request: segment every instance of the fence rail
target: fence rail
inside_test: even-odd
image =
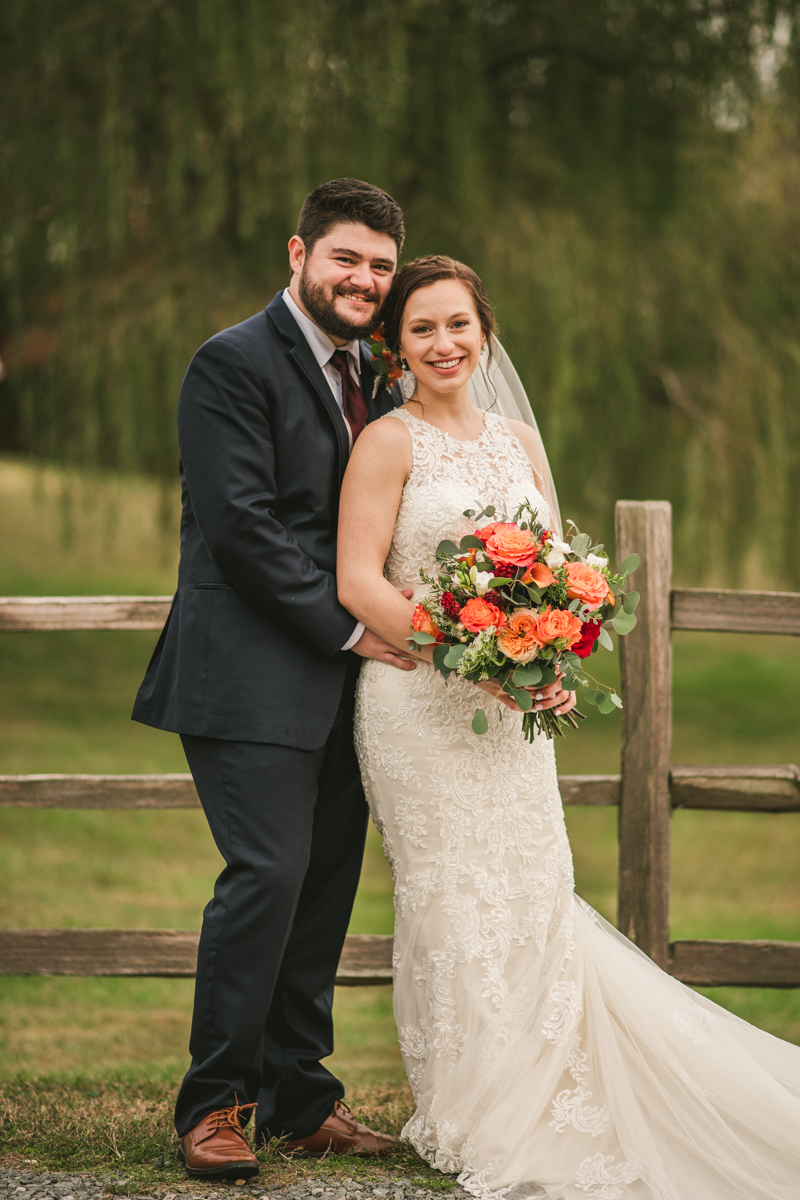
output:
[[[800,771],[796,765],[754,766],[670,766],[671,661],[670,630],[695,630],[800,635],[800,594],[706,589],[670,589],[671,551],[670,507],[665,502],[620,502],[617,506],[617,544],[619,559],[637,551],[644,560],[636,578],[641,597],[636,630],[620,642],[624,701],[621,775],[559,776],[563,802],[569,806],[617,806],[619,811],[619,927],[674,977],[696,986],[800,987],[800,943],[769,941],[669,940],[669,817],[676,808],[769,813],[800,811]],[[4,929],[0,929],[0,974],[53,975],[194,976],[199,934],[190,931],[87,929]],[[191,775],[50,775],[0,776],[0,808],[179,809],[200,806]],[[75,630],[160,630],[169,612],[172,597],[0,597],[0,632]],[[391,983],[392,937],[348,935],[335,981],[347,987]]]
[[[191,774],[141,775],[0,775],[0,807],[104,809],[180,809],[200,807]],[[770,766],[671,766],[669,783],[671,808],[763,812],[800,812],[800,769],[792,764]],[[560,775],[559,784],[564,806],[618,806],[620,798],[621,775]]]

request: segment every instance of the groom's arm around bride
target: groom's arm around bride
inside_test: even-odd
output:
[[[364,423],[382,415],[397,403],[384,386],[374,391],[369,349],[360,339],[374,328],[393,275],[403,236],[402,214],[390,196],[360,181],[339,179],[307,196],[290,249],[293,282],[264,311],[210,339],[195,355],[184,379],[179,404],[182,497],[181,552],[177,593],[135,704],[133,719],[179,734],[213,835],[226,864],[203,918],[188,1071],[178,1098],[175,1121],[188,1169],[198,1175],[253,1174],[258,1168],[241,1131],[243,1104],[255,1106],[256,1140],[287,1135],[303,1150],[352,1147],[362,1153],[386,1150],[390,1142],[361,1128],[339,1105],[344,1088],[319,1062],[332,1051],[333,981],[359,877],[367,813],[351,736],[358,654],[410,668],[394,649],[360,626],[338,602],[335,573],[338,496],[350,449]]]

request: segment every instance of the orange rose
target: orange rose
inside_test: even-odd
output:
[[[609,586],[604,576],[592,567],[579,562],[567,563],[565,569],[568,577],[567,590],[568,597],[572,599],[576,598],[589,605],[592,610],[597,609],[604,601],[609,593]]]
[[[443,641],[445,635],[438,627],[422,604],[417,604],[412,617],[412,626],[415,631],[427,633],[435,637],[437,642]]]
[[[505,614],[495,605],[481,598],[472,598],[460,609],[459,620],[468,631],[478,633],[492,625],[498,630],[502,628],[506,622]]]
[[[532,531],[513,529],[497,529],[486,541],[486,550],[489,557],[494,563],[508,564],[517,567],[531,567],[534,563],[540,547]]]
[[[498,636],[498,644],[503,653],[516,662],[524,663],[533,660],[544,644],[539,638],[538,629],[538,616],[535,611],[520,609],[508,618],[506,625]]]
[[[527,569],[520,582],[525,583],[534,582],[539,588],[546,588],[555,582],[555,578],[550,569],[545,563],[535,563]]]
[[[567,610],[553,609],[549,607],[538,616],[536,633],[539,641],[542,645],[562,643],[559,648],[568,649],[581,638],[583,630],[583,622]]]
[[[494,533],[501,530],[516,530],[517,526],[513,523],[507,522],[491,522],[486,525],[476,530],[476,536],[485,544]]]

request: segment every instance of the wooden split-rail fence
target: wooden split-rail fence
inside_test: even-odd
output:
[[[677,808],[775,813],[800,810],[800,773],[797,766],[671,766],[671,629],[800,635],[800,594],[671,588],[671,511],[668,502],[620,502],[616,509],[617,552],[620,560],[635,551],[643,558],[634,582],[641,595],[636,629],[620,642],[623,709],[621,774],[559,777],[565,805],[619,806],[619,928],[671,975],[691,985],[800,987],[800,944],[768,940],[669,940],[670,814]],[[0,975],[194,976],[199,935],[193,931],[55,928],[1,928],[0,933]],[[52,775],[0,776],[0,807],[116,809],[191,808],[199,804],[190,774],[163,775]],[[59,630],[160,630],[167,616],[171,598],[168,597],[0,598],[0,631]],[[352,986],[391,983],[391,937],[349,935],[339,965],[337,984]]]

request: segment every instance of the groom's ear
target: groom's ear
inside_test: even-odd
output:
[[[306,256],[306,249],[303,241],[297,234],[293,235],[288,244],[289,256],[290,264],[292,272],[299,275],[302,271]]]

